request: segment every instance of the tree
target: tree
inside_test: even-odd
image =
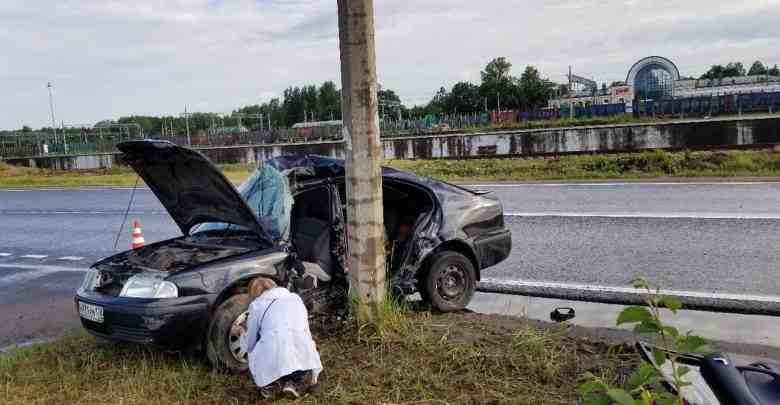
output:
[[[426,109],[426,113],[436,115],[447,113],[447,103],[450,96],[445,87],[440,87],[440,88],[435,95],[432,100],[428,105]]]
[[[304,109],[305,114],[304,121],[310,121],[316,118],[319,114],[318,96],[317,85],[307,85],[302,88],[302,93]]]
[[[445,104],[447,112],[456,113],[471,113],[480,111],[482,103],[478,86],[468,82],[459,82],[454,85]]]
[[[745,76],[746,72],[745,68],[741,62],[729,62],[725,67],[721,65],[713,65],[705,74],[701,76],[701,79],[721,79],[727,77]]]
[[[748,76],[762,75],[766,75],[767,73],[767,69],[763,64],[762,62],[757,60],[752,65],[748,72]]]
[[[701,79],[707,79],[709,80],[722,78],[723,76],[723,71],[724,69],[722,65],[713,65],[706,73],[701,76]]]
[[[767,74],[770,75],[776,76],[780,76],[780,69],[779,69],[777,64],[775,64],[772,68],[768,69]]]
[[[33,131],[32,130],[30,126],[24,125],[21,130],[21,132],[25,133],[29,133]]]
[[[320,108],[319,115],[319,119],[322,120],[341,119],[341,93],[337,88],[335,83],[331,81],[325,81],[319,89],[318,96],[318,104]]]
[[[485,70],[481,71],[481,78],[483,83],[487,82],[498,83],[510,80],[510,73],[512,65],[505,57],[497,57],[487,64]]]
[[[519,89],[516,83],[517,79],[510,76],[512,64],[504,57],[500,57],[492,60],[481,73],[482,82],[480,86],[480,96],[490,100],[489,105],[498,108],[499,98],[500,100],[500,109],[517,107],[520,103],[519,94]]]
[[[532,109],[545,106],[555,91],[555,84],[548,80],[542,78],[539,71],[535,67],[528,65],[521,77],[519,83],[520,95],[522,100],[523,106]]]
[[[282,109],[284,113],[284,121],[280,124],[283,126],[290,126],[299,122],[303,122],[304,118],[305,101],[304,100],[301,88],[297,87],[288,87],[283,93]]]
[[[746,76],[746,70],[741,62],[732,62],[727,65],[724,70],[725,77]]]

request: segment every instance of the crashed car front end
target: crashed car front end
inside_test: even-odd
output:
[[[89,270],[75,296],[75,307],[85,329],[94,335],[113,340],[168,346],[181,346],[191,343],[200,343],[209,325],[212,309],[232,283],[261,275],[277,278],[288,255],[279,241],[284,238],[289,221],[290,198],[286,178],[272,169],[259,171],[237,190],[202,154],[161,141],[131,141],[118,146],[124,154],[124,161],[132,166],[158,198],[182,231],[183,236],[114,255],[95,263]]]

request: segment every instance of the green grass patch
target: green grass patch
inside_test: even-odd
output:
[[[100,186],[131,186],[135,184],[137,176],[131,168],[122,166],[106,169],[74,170],[61,170],[35,169],[10,165],[0,162],[0,187],[77,187]],[[250,165],[235,164],[217,165],[231,182],[238,184],[248,177],[255,167]]]
[[[462,181],[558,180],[613,179],[633,179],[663,177],[693,177],[780,176],[780,153],[772,151],[728,151],[670,152],[656,150],[636,153],[601,155],[575,155],[551,157],[496,159],[440,160],[396,160],[388,162],[390,166],[425,176],[457,182]]]
[[[404,325],[379,338],[349,322],[340,322],[330,319],[312,324],[325,369],[319,386],[300,402],[313,404],[452,403],[573,404],[578,400],[577,378],[587,371],[603,376],[616,387],[624,384],[630,367],[624,358],[602,344],[571,336],[563,327],[506,317],[471,314],[436,315],[406,311]],[[101,343],[81,332],[74,332],[51,343],[17,349],[0,356],[0,403],[7,404],[185,404],[250,404],[263,402],[248,375],[227,375],[211,371],[196,354],[172,352],[132,345]]]

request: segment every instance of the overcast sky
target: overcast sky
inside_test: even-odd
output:
[[[47,81],[54,83],[56,118],[70,124],[93,123],[98,120],[134,114],[178,114],[187,103],[192,111],[228,112],[235,107],[263,102],[280,95],[286,86],[340,80],[336,0],[0,0],[0,128],[38,127],[49,124]],[[699,75],[712,64],[738,60],[747,65],[757,58],[769,64],[780,63],[780,1],[558,0],[530,1],[508,0],[375,0],[377,31],[378,72],[381,85],[395,90],[407,105],[426,103],[441,85],[450,86],[460,80],[479,81],[479,71],[492,58],[505,55],[514,64],[513,71],[518,76],[526,64],[533,64],[554,81],[564,81],[568,65],[573,65],[575,73],[603,82],[624,80],[630,65],[643,56],[662,55],[677,63],[682,75]]]

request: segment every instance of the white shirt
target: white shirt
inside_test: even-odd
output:
[[[282,377],[297,371],[312,370],[314,383],[323,368],[314,342],[309,329],[308,312],[300,297],[284,288],[274,288],[266,291],[250,304],[247,325],[247,332],[241,337],[241,348],[248,353],[249,367],[256,384],[261,387],[267,386]]]

